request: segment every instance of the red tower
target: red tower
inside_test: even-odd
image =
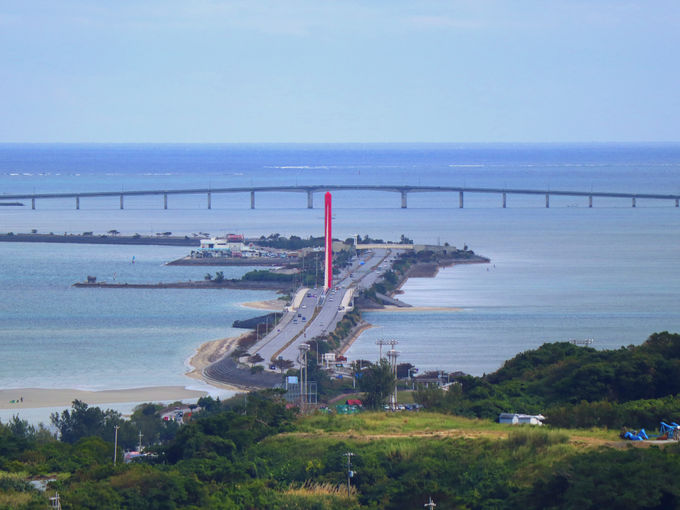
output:
[[[324,290],[329,290],[332,286],[332,216],[331,193],[326,191],[325,196],[325,224],[324,228],[325,240],[325,262],[324,266],[325,270],[324,285]]]

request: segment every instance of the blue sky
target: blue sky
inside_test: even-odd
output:
[[[680,1],[566,0],[335,1],[313,0],[244,1],[194,0],[190,1],[0,0],[0,142],[468,142],[679,141],[680,128]]]

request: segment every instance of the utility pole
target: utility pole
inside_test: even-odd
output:
[[[120,427],[119,425],[115,425],[114,428],[115,431],[114,436],[114,452],[113,465],[115,466],[117,462],[117,448],[118,430]]]
[[[351,452],[347,452],[343,454],[343,455],[347,457],[347,495],[349,499],[351,492],[351,486],[350,481],[354,474],[354,473],[351,469],[351,457],[355,455],[355,454]]]
[[[139,433],[138,438],[139,436],[138,452],[141,453],[142,447],[142,437],[143,435],[140,429]]]
[[[60,497],[58,492],[55,492],[55,496],[49,498],[50,504],[50,508],[54,509],[55,510],[61,510],[62,508],[60,501]]]
[[[306,397],[307,375],[307,353],[310,348],[309,344],[305,343],[301,343],[298,348],[300,351],[299,359],[300,361],[300,379],[299,383],[300,387],[300,398],[301,410],[304,410],[306,402]]]
[[[428,507],[430,509],[428,510],[433,510],[436,505],[432,500],[431,496],[430,495],[428,503],[424,504],[424,507]]]
[[[391,407],[394,411],[397,407],[397,358],[400,353],[393,348],[387,352],[389,358],[394,378],[394,389],[393,393],[391,397]],[[389,341],[395,343],[391,345],[397,344],[396,340]]]
[[[382,347],[385,345],[389,345],[389,342],[383,339],[376,340],[376,345],[379,345],[379,357],[378,361],[380,361],[382,358]]]

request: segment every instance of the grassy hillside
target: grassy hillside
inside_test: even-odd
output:
[[[677,421],[676,377],[680,355],[680,336],[661,332],[640,346],[605,352],[563,344],[551,344],[513,358],[500,371],[481,378],[464,378],[448,392],[421,388],[415,395],[431,409],[424,412],[367,412],[355,415],[316,414],[303,416],[288,408],[277,391],[260,392],[222,402],[207,397],[198,401],[202,409],[190,423],[181,426],[159,420],[160,405],[142,405],[127,422],[115,411],[96,409],[76,400],[71,410],[52,417],[62,436],[60,440],[17,419],[0,426],[0,508],[45,509],[48,497],[28,487],[28,480],[46,476],[56,479],[49,491],[59,490],[63,509],[389,509],[422,508],[430,495],[440,509],[676,508],[680,506],[678,442],[631,443],[620,440],[611,425],[626,420]],[[528,411],[545,409],[552,425],[537,428],[502,425],[483,417],[501,410]],[[134,445],[139,429],[149,441],[147,462],[112,465],[114,426],[119,426],[119,445]],[[351,487],[347,496],[347,453],[353,453]],[[601,428],[575,428],[581,423],[600,423]],[[561,419],[572,429],[556,427]]]
[[[502,412],[542,413],[548,417],[549,423],[560,426],[605,426],[618,429],[623,426],[657,428],[660,420],[677,421],[680,416],[680,400],[675,397],[680,391],[680,335],[663,332],[653,334],[642,345],[625,347],[615,350],[601,350],[564,343],[545,344],[538,349],[521,353],[507,362],[496,372],[480,377],[465,376],[458,379],[459,385],[445,393],[435,389],[422,389],[416,395],[416,400],[429,408],[461,415],[495,419]]]
[[[25,479],[40,474],[55,476],[64,508],[286,508],[294,509],[420,508],[431,495],[440,509],[483,508],[595,508],[605,500],[616,508],[644,508],[664,501],[672,506],[680,500],[672,480],[680,474],[675,444],[664,448],[624,448],[613,431],[516,427],[437,413],[365,413],[358,415],[317,415],[297,417],[270,395],[252,395],[245,410],[241,399],[208,405],[203,415],[177,432],[174,438],[154,448],[159,456],[153,464],[111,465],[112,444],[96,437],[78,439],[72,444],[59,442],[39,434],[14,430],[8,425],[0,426],[1,508],[44,508],[44,497],[27,489]],[[351,496],[346,494],[346,452],[352,452]],[[634,506],[626,502],[639,490]]]

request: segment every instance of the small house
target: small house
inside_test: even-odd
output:
[[[500,413],[498,421],[502,424],[510,424],[514,425],[518,424],[543,425],[544,416],[540,414],[538,415],[531,415],[515,413]]]

